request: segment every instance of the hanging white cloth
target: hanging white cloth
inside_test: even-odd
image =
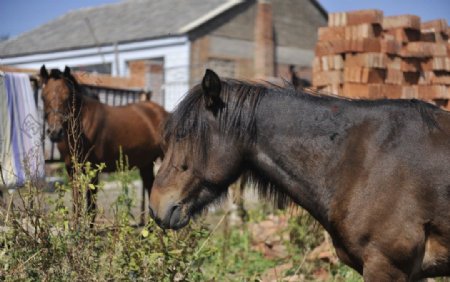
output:
[[[45,163],[43,151],[39,119],[33,92],[28,75],[16,73],[7,73],[0,77],[0,114],[1,118],[0,125],[0,151],[1,171],[3,184],[9,187],[14,186],[21,186],[28,180],[38,180],[44,178],[44,167]]]

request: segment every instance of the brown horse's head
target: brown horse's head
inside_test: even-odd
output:
[[[150,200],[150,212],[152,216],[161,227],[166,228],[178,229],[186,225],[191,217],[201,212],[209,204],[227,194],[227,189],[230,184],[237,179],[243,166],[248,141],[246,137],[252,130],[252,119],[245,116],[239,111],[238,103],[248,103],[245,98],[237,101],[233,94],[237,89],[231,82],[222,81],[212,70],[207,70],[201,84],[194,87],[180,103],[178,107],[166,123],[164,135],[165,156],[157,175],[152,190]]]
[[[74,81],[73,77],[70,72],[70,68],[66,66],[63,73],[55,68],[51,70],[50,75],[48,72],[44,64],[40,70],[40,75],[42,83],[42,97],[44,104],[44,108],[45,118],[48,124],[47,132],[52,142],[57,142],[61,141],[64,135],[64,124],[67,120],[69,108],[73,91],[70,89],[69,85],[73,85]]]

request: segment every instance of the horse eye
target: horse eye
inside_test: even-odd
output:
[[[188,168],[188,166],[184,164],[185,165],[181,165],[181,167],[180,167],[182,171],[186,171]]]

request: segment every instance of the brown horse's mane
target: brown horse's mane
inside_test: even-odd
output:
[[[256,141],[257,131],[255,119],[261,99],[268,95],[288,95],[301,98],[305,100],[325,102],[341,101],[364,107],[372,107],[376,105],[396,106],[406,108],[414,108],[422,118],[425,124],[434,129],[437,125],[434,115],[434,111],[440,108],[420,100],[390,99],[370,100],[345,98],[326,94],[319,91],[306,91],[297,89],[287,81],[284,86],[267,83],[258,83],[233,79],[222,79],[220,98],[224,104],[215,114],[218,121],[220,131],[229,138],[224,142],[235,141],[244,142],[248,144]],[[188,152],[192,152],[192,156],[202,164],[206,164],[208,149],[205,144],[209,144],[208,123],[204,115],[206,104],[201,84],[193,87],[179,104],[164,126],[163,137],[168,146],[169,142],[186,141]],[[241,177],[253,184],[259,195],[273,202],[279,207],[284,207],[292,203],[289,197],[278,189],[265,177],[249,166]]]

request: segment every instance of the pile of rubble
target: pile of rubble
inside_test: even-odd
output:
[[[440,19],[426,22],[422,22],[418,16],[411,15],[391,16],[383,16],[383,12],[379,10],[363,10],[329,14],[328,26],[320,28],[318,32],[318,40],[315,51],[316,56],[313,63],[313,87],[337,95],[353,98],[415,98],[429,101],[450,109],[450,44],[449,38],[450,30],[445,19]]]

